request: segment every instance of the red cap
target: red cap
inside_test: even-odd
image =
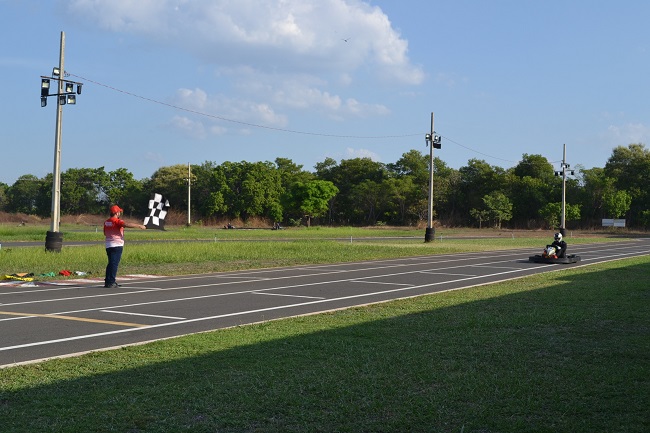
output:
[[[115,205],[114,205],[109,208],[110,215],[111,214],[116,214],[119,212],[123,212],[123,208],[122,210],[119,206]]]

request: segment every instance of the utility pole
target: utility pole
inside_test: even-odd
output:
[[[76,104],[76,95],[81,94],[82,84],[77,82],[65,79],[64,61],[65,41],[65,34],[62,30],[60,38],[60,47],[59,66],[53,68],[52,76],[41,76],[41,107],[46,107],[47,103],[48,97],[52,96],[56,97],[57,105],[56,117],[55,140],[53,174],[51,217],[51,226],[46,235],[45,246],[46,251],[60,252],[63,238],[63,234],[59,231],[60,227],[61,171],[61,147],[62,125],[63,105],[68,104]],[[57,89],[56,93],[50,93],[50,85],[52,80],[57,81]],[[76,92],[73,90],[76,84]]]
[[[433,148],[441,149],[441,137],[435,134],[434,127],[434,114],[432,111],[431,116],[431,126],[430,133],[425,135],[425,140],[430,149],[430,162],[429,185],[428,214],[428,220],[425,235],[425,242],[432,242],[435,238],[435,229],[433,226],[433,213],[434,193],[433,186],[434,164]]]
[[[187,226],[189,227],[191,224],[191,218],[190,214],[191,212],[191,166],[189,162],[188,163],[188,176],[187,180],[188,190],[188,197],[187,204],[188,202],[187,219]]]
[[[563,146],[563,158],[561,166],[561,171],[555,173],[556,176],[562,176],[562,192],[561,213],[560,232],[564,238],[566,235],[566,226],[565,222],[566,208],[566,180],[567,172],[574,176],[575,172],[567,169],[571,166],[566,163],[566,143]]]
[[[62,103],[57,103],[55,138],[54,163],[53,168],[53,179],[51,217],[51,232],[59,232],[60,224],[60,187],[61,183],[60,176],[61,150],[62,123],[63,107]],[[64,61],[65,39],[65,34],[62,30],[60,38],[60,50],[59,69],[61,78],[64,78]],[[58,80],[58,93],[62,95],[64,88],[64,80]]]

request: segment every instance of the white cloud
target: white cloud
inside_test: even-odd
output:
[[[199,139],[205,138],[208,133],[221,135],[229,128],[240,128],[252,125],[260,125],[275,128],[286,128],[289,124],[288,115],[281,111],[286,110],[317,110],[335,120],[342,120],[352,117],[363,118],[388,115],[390,111],[385,105],[360,102],[354,98],[344,99],[337,95],[333,95],[316,87],[322,82],[309,76],[287,77],[279,77],[259,74],[247,68],[230,71],[222,70],[222,75],[232,75],[237,77],[236,85],[241,92],[239,97],[233,98],[222,95],[208,95],[203,89],[178,89],[171,104],[185,109],[190,113],[206,115],[194,119],[193,123],[186,117],[173,119],[172,124],[188,136]],[[206,124],[217,124],[221,125],[216,131]],[[229,120],[235,121],[223,124]],[[248,98],[243,96],[248,93]]]
[[[340,75],[350,74],[362,67],[377,72],[381,77],[407,84],[421,84],[424,78],[423,69],[412,64],[408,57],[408,42],[394,29],[385,13],[379,8],[358,0],[188,0],[67,0],[68,13],[108,31],[141,35],[153,40],[174,45],[195,55],[208,63],[233,66],[250,65],[259,70],[303,71],[313,73],[329,70]]]
[[[367,149],[359,149],[347,148],[346,150],[344,159],[364,158],[368,158],[376,162],[380,161],[379,155],[374,152]]]
[[[252,125],[260,125],[275,128],[282,128],[286,126],[288,121],[286,116],[278,113],[268,104],[246,100],[240,98],[234,99],[226,97],[222,95],[210,96],[203,90],[198,88],[193,90],[189,89],[178,89],[172,103],[176,107],[184,109],[191,114],[200,115],[191,119],[186,116],[175,116],[171,122],[172,126],[189,136],[198,139],[203,139],[210,135],[221,135],[231,128],[240,129],[247,128]]]
[[[360,0],[156,0],[63,0],[69,14],[100,29],[124,35],[134,35],[157,45],[178,50],[196,58],[202,63],[199,67],[211,66],[218,77],[219,89],[212,92],[198,88],[181,88],[171,98],[172,104],[188,111],[171,119],[170,124],[187,136],[200,140],[229,132],[244,133],[256,125],[273,128],[288,128],[290,116],[311,113],[338,121],[386,116],[391,110],[379,101],[367,101],[368,96],[353,94],[352,82],[367,82],[371,79],[389,82],[391,86],[420,84],[424,78],[424,72],[408,59],[408,42],[392,26],[387,16],[380,8]]]
[[[615,146],[621,145],[626,146],[633,143],[646,143],[650,142],[650,127],[640,123],[629,123],[621,126],[611,125],[609,126],[605,134],[605,139]]]
[[[201,122],[193,120],[183,116],[174,116],[171,120],[171,125],[176,129],[183,131],[183,133],[190,137],[197,139],[205,139],[207,135],[204,125]]]

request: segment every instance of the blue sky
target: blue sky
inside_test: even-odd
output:
[[[163,166],[211,161],[273,161],[278,157],[289,158],[309,171],[328,156],[337,160],[366,156],[390,164],[412,148],[428,154],[424,138],[434,111],[436,132],[443,136],[443,147],[435,153],[451,167],[460,168],[474,157],[505,168],[514,167],[524,154],[541,154],[558,166],[565,143],[570,166],[603,167],[616,146],[650,141],[650,29],[650,1],[555,0],[455,0],[234,0],[0,0],[3,47],[0,53],[3,87],[0,181],[11,185],[22,174],[44,177],[53,167],[56,106],[52,97],[45,108],[40,107],[40,78],[58,65],[61,30],[66,33],[65,68],[71,80],[85,83],[75,106],[64,106],[61,168],[126,168],[141,180]]]

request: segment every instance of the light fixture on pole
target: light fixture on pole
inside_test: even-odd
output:
[[[437,135],[434,130],[434,114],[432,111],[431,116],[431,132],[426,134],[425,135],[425,140],[430,149],[430,159],[429,166],[430,164],[429,188],[428,211],[428,221],[425,236],[425,242],[432,242],[435,238],[435,229],[433,226],[433,208],[434,198],[433,185],[434,163],[433,148],[441,149],[441,136]]]
[[[81,89],[82,83],[78,83],[70,80],[64,80],[65,71],[64,67],[65,33],[61,31],[60,47],[59,66],[53,68],[51,77],[41,76],[41,107],[47,107],[47,98],[51,96],[56,97],[57,105],[53,175],[51,221],[50,231],[47,232],[45,246],[46,251],[60,252],[62,244],[63,237],[59,230],[60,224],[60,188],[61,184],[60,173],[61,144],[62,114],[63,105],[70,104],[76,104],[76,95],[81,93]],[[51,80],[55,80],[58,84],[57,93],[50,93],[50,84]]]
[[[562,176],[562,190],[561,213],[561,219],[560,226],[559,230],[563,237],[566,236],[566,227],[565,223],[566,207],[566,178],[567,174],[573,175],[576,173],[572,170],[568,170],[570,167],[570,165],[566,163],[566,144],[563,144],[563,159],[561,165],[561,171],[555,172],[555,176]]]

